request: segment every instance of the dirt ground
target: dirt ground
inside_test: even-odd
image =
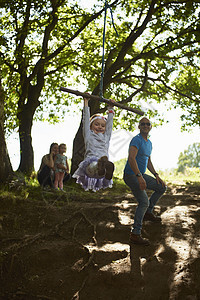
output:
[[[144,223],[143,236],[149,238],[151,246],[129,246],[129,239],[130,228],[133,219],[136,203],[130,191],[126,188],[111,198],[107,196],[109,191],[99,194],[89,193],[89,198],[76,194],[58,193],[41,190],[33,200],[30,193],[19,199],[0,196],[0,299],[17,299],[32,300],[37,299],[94,300],[98,299],[109,300],[120,299],[153,300],[178,299],[196,300],[200,299],[200,211],[199,203],[200,197],[200,185],[186,185],[171,186],[161,199],[155,209],[157,213],[161,214],[162,220],[161,224]]]

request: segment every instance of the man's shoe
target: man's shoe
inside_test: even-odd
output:
[[[105,177],[107,180],[111,180],[113,175],[114,169],[114,164],[112,162],[108,161],[107,162],[105,166],[106,174],[105,172]]]
[[[145,221],[149,221],[157,223],[160,223],[161,221],[161,217],[157,216],[156,217],[153,213],[149,212],[146,212],[143,219]]]
[[[104,156],[99,159],[97,165],[98,163],[98,175],[100,176],[104,176],[106,171],[106,164],[108,161],[108,157],[106,156]]]
[[[146,246],[150,245],[150,244],[149,240],[148,240],[144,238],[142,238],[140,234],[135,234],[131,232],[130,235],[130,236],[129,240],[130,244],[145,245]]]

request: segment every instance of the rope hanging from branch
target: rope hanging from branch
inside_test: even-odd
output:
[[[102,52],[102,62],[101,73],[100,88],[100,92],[99,94],[102,99],[103,97],[103,86],[104,72],[104,68],[105,52],[105,42],[106,26],[107,10],[109,7],[110,11],[112,22],[113,27],[118,37],[118,33],[115,27],[114,22],[112,10],[110,6],[107,1],[108,0],[105,0],[104,15],[104,22],[103,35]]]
[[[109,104],[112,104],[109,99],[105,99],[103,96],[103,89],[104,69],[105,49],[105,43],[106,23],[107,11],[108,7],[110,10],[111,18],[113,27],[118,37],[118,33],[115,27],[114,22],[113,15],[111,7],[108,3],[107,0],[105,0],[105,4],[104,13],[105,13],[104,18],[103,40],[103,42],[102,49],[103,47],[102,58],[101,76],[100,83],[100,91],[99,96],[91,95],[90,94],[81,92],[77,90],[74,90],[63,87],[60,87],[60,90],[66,92],[87,98],[91,98],[91,99],[95,100]],[[130,111],[142,116],[144,115],[144,112],[141,111],[133,108],[132,107],[128,107],[124,105],[117,102],[115,102],[114,106],[116,106],[122,109],[126,109],[124,110]]]

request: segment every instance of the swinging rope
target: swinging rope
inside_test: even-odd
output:
[[[104,68],[105,52],[105,40],[106,26],[106,21],[107,11],[108,7],[110,10],[111,18],[113,27],[118,37],[118,33],[114,24],[114,22],[112,10],[110,6],[107,1],[108,0],[105,0],[104,17],[104,24],[103,35],[102,56],[102,65],[101,72],[100,89],[100,94],[99,92],[100,98],[103,98],[103,84],[104,72]]]
[[[122,109],[133,112],[141,116],[145,115],[143,114],[145,113],[141,111],[133,108],[132,107],[128,107],[124,105],[117,102],[116,102],[113,104],[109,99],[105,99],[103,96],[103,84],[104,72],[104,68],[105,48],[105,41],[106,23],[106,19],[107,11],[108,7],[110,10],[111,18],[113,27],[118,37],[118,33],[115,27],[114,22],[113,15],[111,7],[108,3],[107,0],[105,0],[105,7],[104,12],[105,10],[104,20],[103,39],[103,44],[102,63],[102,67],[100,83],[100,91],[99,95],[101,96],[89,95],[91,94],[81,92],[77,90],[74,90],[63,87],[60,87],[60,90],[66,92],[77,95],[77,96],[81,96],[85,98],[89,98],[95,100],[116,106]]]

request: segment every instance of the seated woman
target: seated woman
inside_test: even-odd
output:
[[[50,149],[49,154],[44,155],[42,158],[41,164],[37,175],[38,180],[41,186],[44,187],[48,185],[51,187],[53,187],[54,177],[54,161],[55,157],[58,152],[58,145],[57,143],[53,143],[50,145]]]
[[[41,164],[37,174],[37,178],[39,183],[42,187],[49,186],[53,188],[54,186],[54,169],[55,171],[54,163],[56,155],[59,153],[59,148],[58,143],[52,143],[50,146],[49,154],[44,155],[42,158]],[[66,171],[64,177],[63,181],[64,183],[68,181],[71,177],[69,173],[67,172]],[[64,166],[60,164],[59,167],[59,168],[64,169]]]

